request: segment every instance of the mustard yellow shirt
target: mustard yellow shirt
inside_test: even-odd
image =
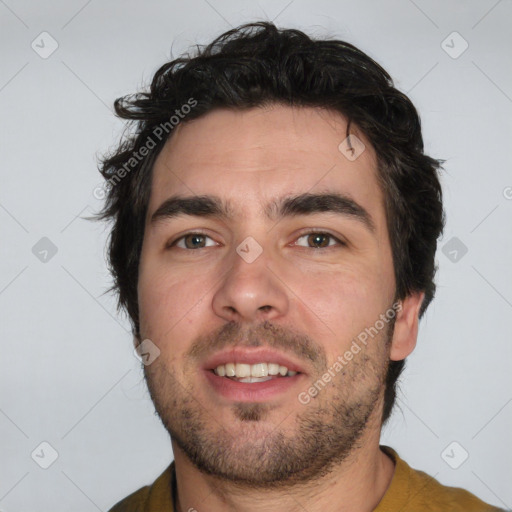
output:
[[[389,487],[374,512],[498,512],[503,510],[487,504],[471,493],[461,488],[444,486],[432,477],[421,471],[412,468],[390,447],[382,445],[379,447],[395,461],[395,471]],[[176,493],[176,480],[174,460],[155,481],[152,485],[141,488],[115,505],[109,512],[174,512],[173,503],[173,497]]]

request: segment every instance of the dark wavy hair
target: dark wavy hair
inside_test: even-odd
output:
[[[172,133],[171,116],[185,123],[218,108],[244,109],[274,104],[304,107],[320,107],[339,112],[348,120],[347,135],[353,125],[364,134],[375,150],[378,162],[378,181],[383,192],[396,282],[396,299],[402,299],[414,292],[425,291],[425,296],[420,311],[420,319],[435,294],[434,276],[437,269],[434,261],[438,239],[444,227],[444,216],[438,172],[443,162],[425,155],[418,112],[406,95],[394,88],[392,79],[382,67],[360,50],[345,41],[313,39],[299,30],[278,28],[271,22],[256,22],[242,25],[221,35],[208,45],[196,47],[196,51],[166,63],[155,73],[148,91],[118,98],[114,103],[116,115],[128,121],[127,131],[116,149],[101,160],[100,171],[108,184],[105,205],[94,218],[113,222],[108,243],[108,265],[115,281],[110,290],[118,293],[118,310],[124,309],[128,313],[134,335],[140,338],[137,289],[139,260],[144,234],[145,218],[150,197],[152,168],[157,156]],[[389,361],[382,421],[383,425],[390,416],[396,397],[396,383],[404,367],[403,361]],[[184,105],[191,105],[192,98],[195,106],[185,110]]]

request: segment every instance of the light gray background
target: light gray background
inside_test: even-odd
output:
[[[92,193],[101,182],[95,157],[118,140],[122,124],[112,116],[112,100],[147,83],[160,65],[197,42],[204,43],[229,28],[255,19],[273,19],[279,26],[300,28],[312,34],[349,40],[371,55],[391,73],[400,89],[408,93],[421,113],[427,152],[446,161],[443,182],[448,223],[438,254],[438,295],[420,326],[419,344],[407,364],[397,409],[381,440],[394,448],[411,466],[422,469],[445,484],[464,487],[488,502],[511,509],[512,411],[511,361],[512,275],[512,186],[510,141],[512,117],[511,33],[512,9],[511,1],[340,1],[266,0],[257,2],[204,0],[143,2],[111,0],[37,2],[0,0],[0,32],[1,186],[0,190],[1,258],[0,291],[1,325],[0,468],[0,511],[104,511],[127,494],[154,480],[172,459],[170,442],[147,396],[139,361],[134,357],[127,319],[116,314],[114,297],[102,295],[110,283],[104,257],[105,227],[80,218],[96,212],[102,203]],[[49,237],[58,252],[43,263],[31,250],[42,237]],[[455,236],[469,249],[466,255],[445,255],[440,249]],[[31,48],[32,40],[47,52],[52,42],[43,30],[58,42],[58,49],[45,60]],[[50,462],[52,450],[41,442],[48,442],[59,456],[47,470],[37,465]],[[458,469],[451,469],[464,457],[464,449],[470,456]],[[464,44],[455,31],[470,45],[457,59]]]

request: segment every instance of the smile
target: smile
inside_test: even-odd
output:
[[[285,377],[291,377],[299,373],[289,369],[285,366],[275,363],[270,363],[262,362],[254,364],[234,363],[228,363],[219,365],[212,371],[217,375],[221,377],[226,377],[239,382],[251,383],[262,382],[276,378]]]

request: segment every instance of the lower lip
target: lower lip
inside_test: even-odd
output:
[[[303,374],[299,374],[289,377],[280,377],[262,382],[250,383],[246,383],[233,380],[229,378],[218,376],[211,371],[205,370],[206,377],[208,381],[217,393],[227,399],[242,402],[259,402],[268,400],[284,393],[294,386],[301,378]]]

